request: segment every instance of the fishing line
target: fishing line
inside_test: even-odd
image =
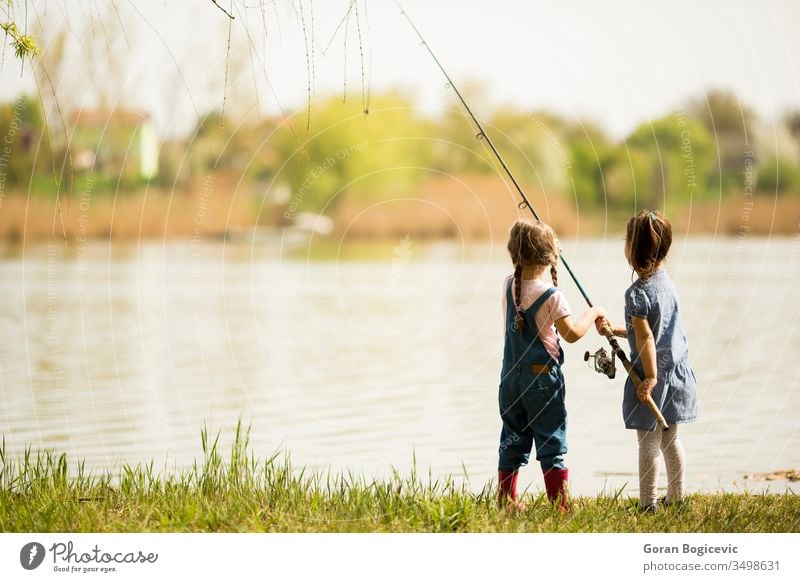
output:
[[[452,89],[478,130],[476,139],[484,141],[499,162],[505,173],[512,183],[522,200],[517,206],[521,209],[527,207],[538,222],[543,222],[494,144],[441,63],[421,33],[402,6],[398,0],[394,0],[400,11],[416,34],[420,41],[432,58],[447,81],[447,87]],[[633,382],[635,387],[642,381],[627,356],[615,338],[611,335],[605,335],[616,357],[622,362],[623,366]],[[587,293],[559,248],[559,258],[587,304],[590,308],[594,306]],[[668,430],[668,426],[655,403],[651,399],[646,404],[664,430]]]

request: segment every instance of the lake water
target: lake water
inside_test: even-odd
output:
[[[201,455],[199,432],[205,422],[227,445],[238,417],[252,426],[251,444],[261,456],[288,450],[295,464],[384,478],[393,468],[408,474],[415,456],[419,473],[466,475],[475,490],[495,475],[499,426],[497,390],[502,349],[501,286],[510,268],[503,246],[402,240],[378,244],[302,246],[276,237],[242,242],[94,243],[5,249],[0,260],[2,342],[0,346],[0,431],[12,456],[28,445],[64,451],[95,469],[154,459],[157,467],[182,467]],[[699,381],[700,421],[680,428],[688,459],[687,480],[689,491],[761,490],[768,484],[742,479],[745,473],[800,467],[797,424],[800,417],[800,239],[706,238],[675,242],[668,267],[681,294],[682,315],[690,342],[690,358]],[[571,480],[574,493],[593,494],[626,486],[625,492],[637,492],[635,434],[623,428],[620,409],[623,373],[613,382],[591,371],[583,361],[583,351],[605,345],[592,331],[582,342],[565,347]],[[564,240],[564,251],[596,303],[606,306],[613,321],[621,322],[623,292],[630,280],[618,235],[604,240]],[[563,267],[559,277],[575,312],[584,307]],[[541,487],[539,468],[533,464],[522,471],[524,486]],[[780,492],[793,485],[778,480],[767,486]]]

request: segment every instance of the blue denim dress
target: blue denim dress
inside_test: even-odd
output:
[[[665,270],[661,268],[648,278],[635,281],[625,292],[625,319],[630,351],[630,357],[639,376],[644,378],[643,367],[637,350],[631,317],[646,318],[653,333],[656,349],[657,383],[652,393],[652,397],[668,423],[686,423],[696,420],[698,412],[696,379],[688,359],[688,343],[679,316],[678,297],[676,288]],[[638,400],[633,382],[628,378],[625,385],[622,407],[623,416],[626,428],[651,431],[656,429],[656,420],[646,406]]]
[[[498,470],[512,472],[527,464],[533,445],[536,445],[536,457],[543,471],[564,468],[564,456],[567,452],[566,431],[565,385],[561,367],[563,363],[563,352],[559,346],[559,360],[554,359],[539,338],[535,322],[536,312],[555,291],[554,287],[544,292],[523,314],[528,329],[520,331],[515,322],[516,311],[509,282],[507,290],[506,326],[503,364],[499,389],[499,405],[501,418],[503,422],[500,439]]]

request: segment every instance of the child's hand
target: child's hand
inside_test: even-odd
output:
[[[609,337],[613,335],[613,328],[610,322],[605,316],[600,316],[595,321],[596,330],[598,334]]]
[[[644,378],[639,384],[636,389],[637,396],[642,403],[646,402],[651,395],[653,390],[657,383],[656,378]]]
[[[623,327],[614,327],[606,316],[596,319],[595,324],[598,334],[608,337],[616,336],[619,337],[627,337],[627,330]]]

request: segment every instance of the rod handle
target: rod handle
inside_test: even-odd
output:
[[[650,395],[644,403],[651,412],[659,425],[665,431],[669,431],[669,426],[660,410]],[[636,388],[641,381],[641,380],[632,365],[628,364],[626,367],[629,375]]]
[[[641,383],[641,379],[631,363],[622,351],[617,341],[612,336],[607,338],[613,349],[617,354],[635,387]],[[654,416],[659,426],[665,431],[669,431],[669,426],[655,402],[652,398],[652,396],[648,396],[645,404]]]
[[[655,417],[658,423],[664,431],[668,431],[669,427],[660,410],[650,395],[648,397],[645,404]]]

